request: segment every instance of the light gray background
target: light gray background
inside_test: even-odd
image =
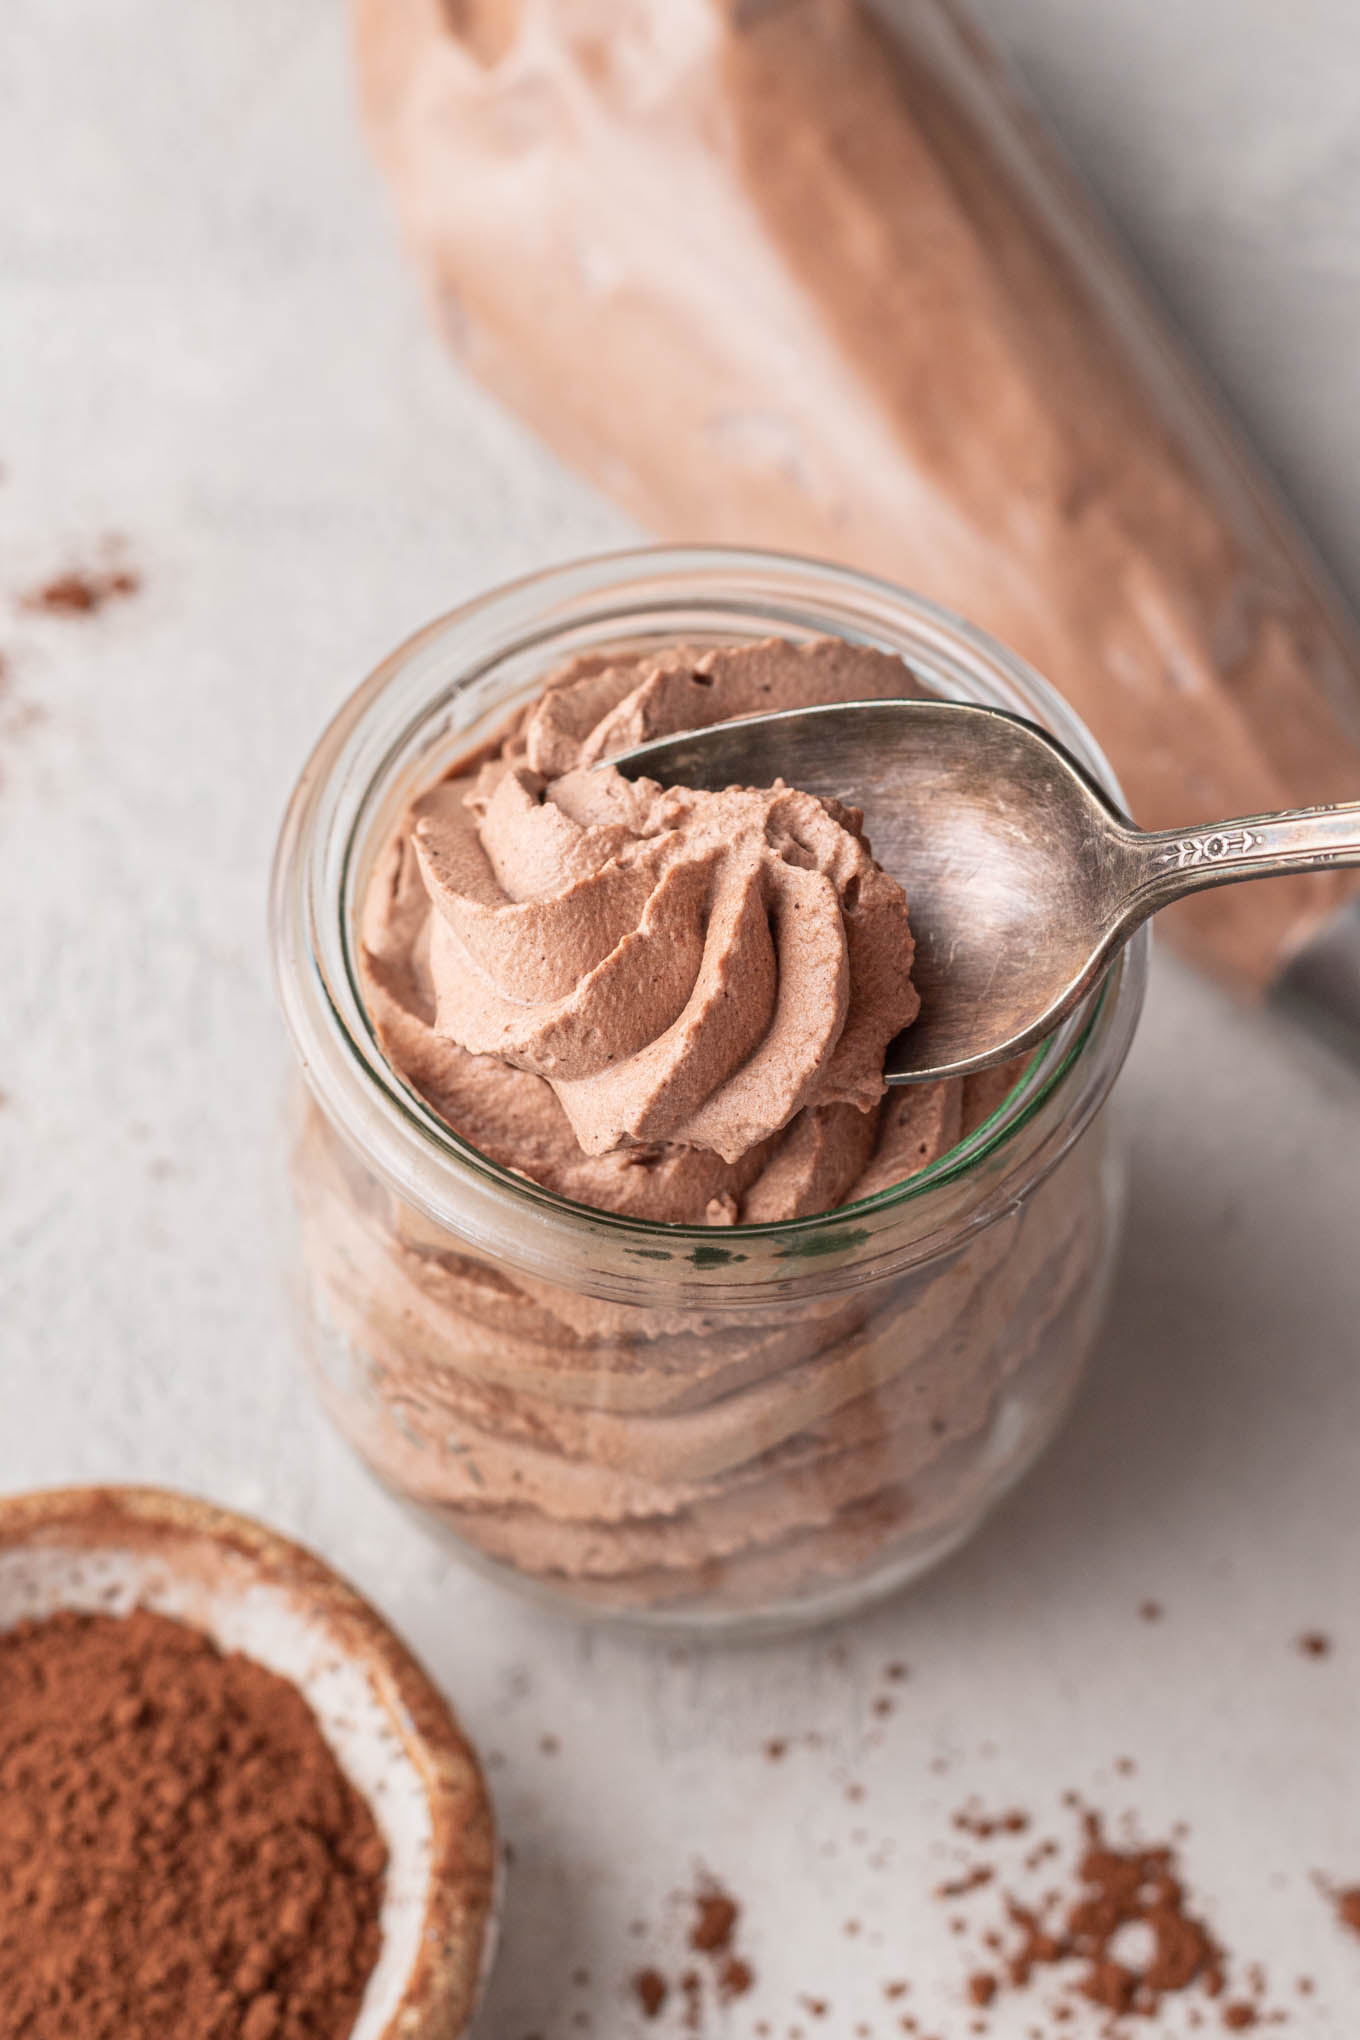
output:
[[[174,1481],[306,1536],[379,1599],[430,1663],[488,1749],[514,1859],[503,1958],[481,2031],[497,2040],[636,2031],[621,1982],[643,1952],[676,1963],[674,1892],[705,1861],[743,1897],[760,1988],[710,2031],[891,2032],[881,1981],[910,1973],[925,2032],[966,2033],[958,1953],[932,1900],[950,1810],[971,1791],[1050,1814],[1067,1786],[1139,1811],[1151,1833],[1188,1820],[1187,1867],[1229,1946],[1263,1962],[1307,2035],[1354,2036],[1360,1943],[1344,1941],[1311,1880],[1317,1870],[1360,1879],[1355,1723],[1360,1691],[1360,1250],[1356,1235],[1360,1081],[1277,1021],[1241,1014],[1164,962],[1124,1089],[1136,1160],[1129,1240],[1100,1363],[1071,1427],[1032,1481],[975,1545],[911,1597],[833,1636],[710,1657],[572,1629],[464,1577],[359,1474],[323,1427],[293,1369],[276,1278],[281,1215],[273,1125],[284,1063],[261,928],[267,856],[289,782],[322,721],[372,663],[415,624],[489,582],[632,534],[463,381],[428,333],[355,130],[340,1],[8,0],[0,26],[0,787],[0,1487],[104,1477]],[[1350,0],[988,0],[991,16],[1169,301],[1233,395],[1351,593],[1360,592],[1360,14]],[[146,592],[91,622],[24,616],[16,595],[123,532]],[[913,1667],[887,1722],[870,1711],[885,1661]],[[1334,1655],[1306,1661],[1292,1640],[1311,1625],[1334,1632]],[[766,1737],[816,1735],[776,1767],[759,1754]],[[1009,2005],[991,2023],[1008,2040],[1039,2014]],[[1319,1979],[1311,2010],[1292,1996],[1297,1971]],[[802,1992],[831,2000],[825,2023],[798,2011]],[[1155,1628],[1135,1613],[1149,1595],[1168,1610]]]

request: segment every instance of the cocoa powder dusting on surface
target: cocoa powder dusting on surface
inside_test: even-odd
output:
[[[140,591],[141,577],[125,566],[101,570],[70,569],[20,596],[20,607],[30,612],[59,616],[78,616],[96,613],[112,601],[129,597]]]
[[[992,1866],[979,1863],[959,1877],[936,1886],[935,1897],[942,1899],[956,1898],[968,1895],[992,1881],[994,1874]]]
[[[1089,1812],[1084,1819],[1086,1845],[1078,1870],[1083,1892],[1067,1911],[1063,1940],[1067,1950],[1083,1958],[1087,1967],[1079,1988],[1094,2002],[1113,2011],[1155,2012],[1162,1998],[1200,1981],[1211,1996],[1222,1988],[1222,1957],[1206,1926],[1188,1910],[1184,1888],[1176,1872],[1173,1852],[1166,1846],[1117,1850],[1106,1841],[1098,1815]],[[1117,1958],[1112,1945],[1125,1928],[1137,1925],[1150,1929],[1154,1948],[1146,1963],[1139,1968]]]
[[[1333,1895],[1338,1918],[1341,1924],[1360,1936],[1360,1884],[1336,1891]]]
[[[1303,1633],[1298,1639],[1298,1648],[1303,1655],[1316,1659],[1324,1658],[1330,1655],[1332,1650],[1332,1639],[1327,1633],[1315,1630]]]
[[[965,1875],[937,1889],[936,1898],[979,1897],[988,1914],[972,1926],[976,1966],[963,1982],[963,1996],[976,2009],[988,2009],[1007,1994],[1045,1990],[1047,2019],[1085,2032],[1093,2010],[1106,2037],[1145,2030],[1143,2022],[1164,2017],[1188,1995],[1182,2018],[1194,2029],[1209,2021],[1232,2032],[1285,2021],[1283,2009],[1265,2010],[1266,1975],[1259,1963],[1244,1970],[1248,1990],[1228,1993],[1229,1959],[1190,1899],[1172,1843],[1146,1844],[1136,1839],[1131,1818],[1122,1823],[1121,1846],[1110,1840],[1102,1816],[1068,1793],[1063,1801],[1081,1820],[1081,1846],[1073,1865],[1037,1896],[1021,1898],[1010,1889],[1004,1849],[987,1878]],[[1006,1818],[984,1815],[973,1801],[954,1816],[954,1828],[973,1837],[1006,1835]],[[1062,1851],[1046,1840],[1017,1854],[1014,1867],[1031,1873]],[[1004,1908],[1004,1926],[995,1923],[998,1899]],[[1360,1931],[1360,1888],[1356,1889],[1356,1923]]]
[[[714,1876],[703,1874],[689,1898],[690,1919],[685,1934],[685,1948],[702,1957],[706,1967],[685,1966],[675,1980],[655,1961],[636,1971],[630,1980],[631,1994],[648,2019],[657,2018],[677,1994],[679,2023],[685,2032],[699,2034],[705,2030],[707,2010],[725,2007],[750,1993],[757,1981],[752,1965],[736,1946],[742,1906]]]
[[[718,1973],[717,1983],[719,1996],[724,2003],[745,1995],[752,1989],[755,1979],[751,1966],[744,1958],[730,1954],[724,1961]]]
[[[689,1946],[696,1951],[709,1954],[724,1953],[730,1948],[740,1912],[737,1902],[717,1882],[708,1882],[701,1886],[695,1897],[695,1915],[689,1936]]]
[[[30,734],[34,727],[44,720],[44,712],[36,702],[19,698],[14,689],[10,664],[6,654],[0,651],[0,754],[6,753]]]
[[[956,1830],[978,1840],[990,1840],[1000,1835],[1013,1836],[1026,1832],[1030,1825],[1030,1815],[1022,1809],[1014,1808],[993,1814],[983,1811],[975,1801],[971,1801],[954,1813],[952,1824]]]
[[[650,2019],[656,2018],[662,2011],[670,1994],[669,1984],[660,1971],[653,1967],[646,1967],[636,1972],[632,1979],[632,1989],[645,2016]]]
[[[339,2040],[350,2032],[378,1952],[386,1850],[369,1806],[340,1771],[307,1704],[294,1685],[239,1654],[225,1655],[202,1633],[164,1616],[140,1609],[127,1616],[63,1612],[0,1635],[0,1997],[7,2032],[38,2040]]]

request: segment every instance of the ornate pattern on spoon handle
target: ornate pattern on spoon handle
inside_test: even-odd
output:
[[[1126,832],[1126,843],[1132,862],[1133,877],[1120,922],[1130,927],[1183,895],[1219,884],[1305,872],[1321,867],[1360,866],[1360,801],[1305,809],[1274,816],[1247,817],[1196,831]]]

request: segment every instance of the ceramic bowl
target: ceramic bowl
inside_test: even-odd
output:
[[[181,1619],[207,1632],[225,1651],[239,1650],[299,1686],[340,1766],[369,1802],[389,1849],[389,1865],[382,1915],[383,1945],[350,2040],[457,2040],[471,2020],[489,1964],[495,1929],[498,1860],[491,1806],[479,1764],[442,1695],[377,1612],[316,1556],[250,1520],[187,1496],[150,1488],[109,1487],[46,1491],[0,1499],[0,1629],[65,1608],[123,1613],[138,1604]]]

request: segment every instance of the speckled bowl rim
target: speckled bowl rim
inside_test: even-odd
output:
[[[475,2014],[492,1956],[499,1891],[500,1860],[491,1801],[479,1760],[443,1694],[379,1612],[315,1553],[252,1519],[189,1494],[157,1487],[117,1484],[38,1490],[0,1497],[0,1549],[72,1543],[93,1549],[153,1549],[173,1568],[175,1543],[211,1541],[244,1560],[265,1582],[298,1599],[330,1630],[349,1659],[366,1667],[426,1795],[431,1827],[426,1903],[415,1960],[381,2040],[458,2040]]]

